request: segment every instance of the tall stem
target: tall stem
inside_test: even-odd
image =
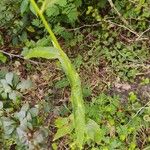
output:
[[[70,60],[62,49],[56,37],[50,27],[44,16],[42,10],[41,12],[34,0],[30,0],[30,1],[34,8],[36,12],[39,16],[48,32],[50,35],[54,47],[58,49],[60,57],[59,60],[61,63],[63,69],[70,83],[71,87],[71,99],[73,110],[74,117],[74,121],[76,137],[76,143],[81,150],[84,142],[85,130],[85,111],[83,98],[82,93],[81,83],[80,78],[78,74],[71,63],[71,61]]]

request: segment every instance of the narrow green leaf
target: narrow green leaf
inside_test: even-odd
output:
[[[35,10],[31,4],[30,5],[30,9],[33,14],[37,16],[37,14]]]
[[[49,33],[53,43],[54,47],[58,48],[57,49],[53,48],[51,48],[49,52],[47,47],[43,52],[42,49],[35,49],[29,52],[26,56],[26,58],[40,57],[50,59],[54,59],[58,58],[61,63],[63,69],[67,76],[71,86],[71,97],[74,113],[74,119],[76,138],[76,143],[80,150],[81,149],[82,149],[84,143],[85,133],[85,114],[83,98],[82,93],[81,84],[79,76],[72,65],[71,62],[65,53],[62,49],[48,23],[38,7],[35,1],[36,0],[30,0],[30,1],[35,9],[35,10],[39,16],[48,32]],[[70,130],[66,128],[64,129],[60,128],[63,129],[58,131],[60,132],[57,132],[54,139],[58,139],[60,137],[64,135],[66,135],[67,132],[70,133]],[[73,14],[74,17],[78,15],[77,10],[74,10],[73,8],[73,12],[74,13],[67,12],[70,13],[69,20],[71,21],[73,20],[71,16],[72,14]],[[57,2],[57,0],[53,0],[55,1],[50,1],[53,2]],[[46,2],[48,1],[43,1]],[[55,49],[56,51],[53,50]]]
[[[21,13],[23,15],[27,9],[29,4],[29,0],[23,0],[20,7]]]
[[[59,57],[59,54],[57,49],[53,47],[35,47],[37,48],[30,49],[28,53],[27,53],[25,57],[26,59],[33,58],[38,58],[39,57],[49,59],[55,59]]]

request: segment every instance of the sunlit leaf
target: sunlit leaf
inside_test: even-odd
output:
[[[72,127],[73,126],[69,124],[64,126],[60,128],[59,128],[54,136],[54,140],[53,138],[54,141],[66,135],[71,133],[73,129]]]
[[[10,85],[12,85],[13,77],[14,76],[12,72],[8,72],[10,73],[7,73],[5,78],[6,78],[7,83]]]
[[[49,59],[55,59],[59,57],[59,54],[57,49],[53,47],[38,47],[34,48],[29,50],[29,51],[25,56],[26,59],[33,58],[38,58],[39,57]]]
[[[6,62],[7,58],[5,55],[0,52],[0,61],[4,63]]]
[[[64,118],[60,117],[57,119],[56,118],[55,124],[57,128],[62,128],[60,127],[64,126],[68,124],[68,118]]]
[[[86,126],[87,132],[87,136],[92,140],[98,143],[101,142],[102,138],[103,137],[102,132],[98,124],[94,121],[90,119],[87,124]]]

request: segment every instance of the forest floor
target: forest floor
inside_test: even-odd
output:
[[[125,103],[128,101],[130,93],[135,92],[136,97],[143,107],[149,102],[150,96],[150,73],[149,69],[150,65],[150,59],[144,63],[139,66],[140,70],[132,79],[123,80],[104,57],[96,59],[90,53],[87,57],[86,53],[88,52],[83,48],[87,45],[82,44],[82,48],[78,51],[80,51],[78,56],[77,53],[76,46],[72,49],[67,48],[62,44],[64,48],[71,59],[80,75],[83,87],[83,91],[85,95],[84,101],[91,102],[93,98],[99,95],[104,93],[110,96],[119,95],[121,103]],[[27,102],[34,106],[35,105],[42,102],[44,100],[48,101],[51,107],[51,110],[49,114],[45,119],[45,124],[50,124],[51,126],[52,136],[57,130],[53,127],[54,121],[60,114],[67,115],[68,113],[67,109],[69,103],[70,91],[68,84],[65,77],[62,72],[57,62],[41,60],[36,60],[31,61],[22,59],[20,55],[16,54],[20,52],[15,51],[16,55],[11,56],[11,52],[14,54],[14,50],[9,50],[4,52],[9,53],[9,59],[6,64],[0,64],[1,71],[13,72],[20,76],[20,78],[25,79],[30,79],[33,83],[33,88],[23,95],[23,99],[24,103]],[[59,144],[58,148],[63,149],[65,146],[66,139],[64,137]],[[136,65],[134,64],[129,68],[134,69]],[[50,148],[51,146],[51,142],[49,142]],[[95,43],[91,41],[92,45]],[[97,53],[93,51],[92,53]],[[50,136],[50,141],[52,140]],[[98,63],[96,62],[98,59]]]

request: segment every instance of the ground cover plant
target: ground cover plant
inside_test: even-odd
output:
[[[149,0],[141,0],[123,1],[115,0],[87,1],[81,0],[19,0],[15,1],[5,0],[0,1],[0,104],[0,149],[13,150],[46,150],[50,149],[57,150],[75,149],[92,150],[150,150],[150,74],[149,70],[150,66],[150,10],[149,12],[150,4]]]

